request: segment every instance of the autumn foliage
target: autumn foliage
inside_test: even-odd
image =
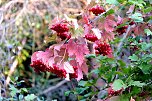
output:
[[[139,36],[142,37],[146,36],[146,33],[150,33],[151,26],[149,22],[147,22],[144,18],[148,17],[149,12],[143,15],[135,10],[141,9],[138,4],[133,4],[137,7],[133,7],[132,5],[128,6],[126,16],[122,16],[114,9],[118,9],[117,5],[113,4],[109,4],[108,0],[107,1],[107,5],[101,6],[100,3],[91,2],[89,4],[81,15],[81,19],[77,19],[71,18],[66,15],[62,19],[57,17],[49,24],[49,28],[52,32],[52,36],[56,36],[55,41],[57,43],[49,47],[44,51],[40,51],[34,52],[31,58],[31,67],[37,72],[50,72],[55,74],[58,76],[67,80],[76,79],[78,82],[84,79],[83,75],[91,75],[90,79],[96,77],[98,78],[96,79],[103,78],[107,80],[104,83],[108,89],[105,88],[108,94],[108,97],[119,95],[127,94],[136,88],[132,86],[140,87],[139,88],[144,86],[146,81],[131,76],[138,71],[137,68],[142,72],[142,75],[150,75],[151,72],[146,71],[144,66],[149,66],[150,70],[151,59],[144,62],[139,62],[138,54],[135,53],[137,51],[132,51],[133,53],[126,53],[130,54],[129,58],[125,59],[128,63],[122,62],[123,60],[124,52],[123,48],[128,47],[126,40],[130,41],[134,41],[134,44],[137,44],[136,38]],[[94,62],[94,58],[89,60],[90,53],[95,58],[97,58],[100,62],[98,63]],[[146,49],[142,54],[151,54],[151,50],[146,53]],[[90,71],[93,71],[96,70],[99,72],[93,72],[93,74],[90,74]],[[139,42],[138,47],[144,47]],[[128,96],[133,100],[132,96],[136,95],[134,94]],[[123,2],[119,5],[123,5],[127,2]],[[112,87],[108,87],[110,83],[112,83]],[[143,68],[141,67],[141,63],[145,63],[142,64]],[[104,71],[100,68],[105,68]],[[129,75],[129,72],[134,73]],[[137,62],[136,65],[132,63]],[[149,32],[145,31],[146,28]],[[118,88],[117,85],[121,85]],[[124,45],[125,41],[126,43],[125,46]],[[126,89],[130,88],[130,90]],[[108,62],[113,61],[110,63]],[[90,82],[89,81],[84,82]]]

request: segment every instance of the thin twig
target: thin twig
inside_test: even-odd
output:
[[[60,66],[62,62],[65,58],[66,54],[66,48],[63,56],[60,62],[59,61]]]
[[[122,48],[124,41],[129,33],[131,27],[129,25],[125,34],[124,32],[124,35],[121,41],[118,45],[117,49],[117,53],[118,51],[119,53]]]
[[[129,25],[127,29],[126,33],[124,33],[124,35],[121,41],[118,45],[117,48],[117,53],[116,51],[115,56],[117,56],[118,54],[122,49],[123,44],[125,40],[128,35],[131,28],[135,26],[131,26]],[[117,57],[119,60],[119,56]]]
[[[0,84],[0,92],[2,89],[1,85],[3,84]],[[0,95],[1,97],[1,92]],[[0,83],[1,83],[1,82],[0,81]]]
[[[16,19],[19,19],[23,14],[23,12],[24,14],[27,9],[26,7],[29,7],[27,6],[28,4],[28,0],[26,0],[24,3],[24,5],[22,9],[19,13],[18,15],[17,13],[17,15],[14,20],[13,20],[4,26],[4,28],[8,27],[9,26],[15,22],[18,20]],[[18,2],[17,0],[16,2]],[[7,8],[8,8],[8,7],[7,6]]]
[[[99,19],[102,17],[100,16],[102,16],[110,10],[116,6],[112,5],[109,9],[106,10],[106,12],[104,12],[93,19],[92,22],[94,22]]]
[[[8,85],[10,81],[10,78],[13,73],[14,72],[16,67],[17,67],[18,63],[18,59],[15,59],[15,60],[10,68],[6,81],[6,85]]]
[[[64,80],[60,82],[54,86],[52,86],[48,88],[42,92],[37,95],[40,95],[45,94],[55,89],[56,89],[61,86],[65,83],[69,81],[66,80]]]
[[[12,75],[17,67],[18,63],[18,59],[17,57],[10,68],[6,81],[6,85],[8,85],[9,84],[11,75]],[[27,38],[23,39],[22,43],[23,47],[22,45],[21,48],[18,53],[18,56],[20,56],[23,48],[26,43],[26,39]]]
[[[146,86],[149,85],[151,85],[152,83],[152,81],[151,81],[147,83]]]

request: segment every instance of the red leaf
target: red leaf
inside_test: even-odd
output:
[[[105,20],[104,23],[105,30],[108,32],[110,32],[114,31],[114,27],[117,25],[115,21],[114,20],[114,16],[110,15],[108,15]]]
[[[83,15],[82,17],[84,24],[88,24],[86,25],[91,26],[89,19],[87,15]]]
[[[80,44],[82,45],[77,45],[77,50],[76,48],[77,52],[76,50],[75,54],[77,62],[79,62],[80,67],[84,61],[84,55],[89,53],[87,46],[84,44]]]
[[[81,69],[86,75],[88,72],[88,66],[85,61],[84,61],[80,68],[81,68]]]
[[[73,67],[74,66],[78,67],[78,73],[77,71],[78,77],[76,78],[78,82],[80,80],[83,78],[83,74],[81,69],[79,65],[76,60],[71,60],[70,63]]]
[[[45,52],[42,51],[34,52],[31,58],[31,67],[33,67],[36,72],[42,72],[40,71],[44,72],[50,69],[48,61],[50,57],[54,56],[53,55],[51,51],[51,50],[48,49],[47,48]]]
[[[48,61],[48,65],[52,67],[53,67],[53,64],[55,64],[54,57],[50,57]]]
[[[74,70],[72,65],[68,62],[64,62],[64,69],[65,69],[67,73],[74,73]]]
[[[84,36],[87,34],[89,34],[92,28],[92,24],[91,26],[89,19],[87,15],[83,15],[82,18],[83,16],[82,20],[83,19],[82,23],[83,21],[84,32]]]
[[[119,15],[118,18],[117,24],[122,24],[123,22],[123,20]]]
[[[147,25],[145,24],[139,24],[141,25],[137,25],[134,30],[135,35],[145,34],[144,33],[144,29],[146,29]]]
[[[90,33],[91,29],[91,27],[86,24],[84,24],[84,36]]]
[[[92,30],[98,39],[102,38],[101,37],[101,31],[97,28],[92,28]]]
[[[78,78],[76,78],[77,80],[78,81],[82,79],[83,78],[83,74],[81,69],[79,67],[78,69]]]
[[[89,51],[87,45],[87,44],[78,43],[78,41],[76,42],[75,43],[73,39],[69,40],[69,41],[67,45],[67,49],[69,56],[73,56],[74,55],[76,59],[76,60],[79,64],[81,66],[84,60],[84,55],[89,53]]]
[[[140,35],[144,35],[145,33],[144,34],[144,29],[148,28],[149,27],[145,24],[135,24],[137,25],[133,25],[129,31],[129,34],[128,35],[136,36]],[[133,33],[132,34],[132,32],[133,32]]]
[[[96,82],[96,86],[100,88],[101,87],[105,86],[106,84],[104,80],[99,78]]]
[[[38,57],[37,58],[37,54],[41,53],[39,52],[44,52],[42,51],[36,51],[38,52],[34,52],[31,57],[31,62],[34,61],[36,61]]]
[[[102,41],[106,41],[106,42],[114,39],[115,34],[113,32],[109,33],[105,31],[103,31],[101,35],[102,35],[101,40]]]
[[[64,45],[64,41],[58,44],[55,44],[49,47],[49,49],[51,49],[58,50],[58,51],[62,48],[60,47],[64,47],[63,43]]]
[[[78,81],[83,78],[83,75],[82,70],[86,75],[88,72],[88,67],[85,60],[80,67],[79,62],[78,64],[76,60],[71,60],[70,63],[72,66],[77,66],[78,68],[78,78],[76,78]]]
[[[48,62],[49,58],[53,56],[53,52],[51,50],[47,49],[46,50],[45,52],[41,51],[35,52],[32,56],[31,61],[38,60],[42,60],[43,63],[47,65],[49,65]]]
[[[76,47],[77,45],[72,39],[70,40],[69,41],[66,47],[67,47],[68,52],[69,56],[73,56],[75,54],[76,50]]]

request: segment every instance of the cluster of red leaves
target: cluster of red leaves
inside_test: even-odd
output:
[[[47,72],[45,71],[51,72],[61,77],[69,79],[75,78],[79,80],[83,78],[83,73],[87,74],[88,70],[87,64],[86,63],[86,59],[83,57],[87,54],[89,54],[89,50],[87,44],[88,41],[91,41],[93,44],[95,53],[101,55],[105,56],[112,57],[112,50],[108,42],[114,39],[115,35],[114,33],[118,31],[119,35],[125,33],[127,28],[128,28],[128,25],[135,25],[135,22],[132,21],[127,25],[120,27],[117,28],[117,26],[121,26],[120,25],[125,23],[125,20],[118,16],[117,20],[115,15],[109,15],[99,21],[96,21],[96,23],[92,22],[89,17],[88,13],[87,14],[83,14],[81,26],[82,24],[84,29],[83,36],[84,37],[79,37],[75,38],[71,37],[73,35],[73,31],[69,30],[73,28],[74,23],[68,22],[68,21],[56,18],[53,20],[51,24],[49,24],[49,29],[53,30],[53,33],[58,35],[57,36],[61,39],[57,44],[49,47],[45,52],[41,51],[36,52],[32,55],[31,62],[31,67],[33,67],[35,71],[40,72]],[[96,16],[105,12],[105,9],[98,5],[96,5],[89,9],[88,8],[88,12],[91,12]],[[139,33],[139,31],[142,32],[146,25],[141,24],[143,25],[139,26],[136,26],[129,31],[134,31],[134,33]],[[113,95],[113,91],[111,89],[109,94]],[[144,26],[143,29],[140,29],[141,26]],[[77,27],[74,28],[78,28],[78,25]]]
[[[82,72],[86,73],[88,72],[88,68],[86,64],[86,62],[84,56],[85,54],[89,54],[89,51],[87,45],[83,42],[82,38],[80,41],[79,38],[76,42],[72,39],[70,39],[68,43],[64,43],[56,44],[52,46],[44,52],[43,51],[39,51],[34,53],[33,54],[31,58],[31,67],[33,67],[36,72],[47,72],[45,71],[51,72],[55,74],[60,77],[65,78],[69,80],[69,79],[76,78],[78,80],[82,79],[83,77],[83,76]],[[68,61],[68,58],[72,58],[72,60]]]
[[[114,33],[115,29],[116,25],[117,27],[117,22],[115,20],[115,16],[113,15],[109,15],[105,17],[107,18],[103,18],[103,20],[99,22],[95,23],[97,24],[95,25],[92,23],[90,23],[90,20],[88,16],[86,15],[83,16],[84,24],[83,22],[84,28],[84,34],[86,38],[87,39],[88,39],[88,40],[93,42],[96,38],[96,36],[99,40],[107,42],[113,40],[115,35]],[[97,26],[97,28],[93,28],[93,26]],[[90,38],[89,38],[87,38],[91,36],[94,36]]]
[[[111,32],[114,31],[114,27],[116,26],[116,22],[114,20],[114,16],[110,15],[106,17],[104,23],[99,23],[98,26],[99,28],[100,26],[101,30],[96,28],[92,28],[92,24],[90,23],[89,18],[85,15],[83,16],[84,24],[84,38],[85,38],[90,41],[93,42],[93,43],[95,47],[94,46],[95,53],[101,55],[110,57],[114,57],[112,55],[112,50],[110,46],[107,41],[107,40],[111,40],[114,39],[114,34]],[[102,27],[105,26],[107,27]]]
[[[121,18],[119,15],[118,17],[117,26],[121,26],[122,27],[118,27],[116,30],[116,31],[118,34],[119,35],[123,35],[121,34],[126,33],[128,26],[132,26],[128,32],[128,36],[129,35],[135,36],[134,37],[143,34],[141,35],[145,35],[144,30],[144,29],[149,28],[147,29],[152,29],[148,26],[149,25],[144,23],[140,24],[142,23],[138,23],[134,22],[131,18]],[[123,25],[125,26],[122,26]]]
[[[49,60],[53,55],[51,50],[50,49],[46,49],[46,51],[45,52],[41,51],[36,52],[32,55],[31,62],[31,67],[33,67],[36,72],[47,72],[45,71],[51,72],[59,76],[60,77],[66,77],[66,71],[62,69],[60,69],[55,65],[50,66],[49,63],[50,60]]]
[[[89,54],[89,50],[87,45],[87,41],[84,39],[90,40],[88,41],[94,42],[94,44],[98,45],[99,48],[97,50],[97,46],[95,49],[96,51],[98,50],[98,54],[105,55],[113,54],[109,44],[105,42],[103,45],[103,43],[97,35],[102,33],[99,33],[94,29],[95,30],[93,31],[98,33],[93,33],[92,29],[92,25],[91,25],[89,20],[87,16],[84,16],[83,18],[85,23],[84,26],[84,37],[79,37],[76,39],[71,38],[71,33],[69,29],[69,25],[71,29],[71,27],[69,23],[68,21],[56,18],[52,21],[52,24],[49,24],[49,29],[53,30],[53,33],[58,35],[57,36],[62,39],[61,40],[59,43],[49,47],[50,48],[45,50],[47,51],[40,51],[36,52],[32,55],[31,62],[31,67],[33,67],[36,72],[51,72],[55,74],[60,77],[68,79],[77,78],[75,79],[79,80],[83,78],[83,71],[86,75],[88,72],[88,67],[86,63],[86,61],[84,57],[87,54]],[[92,12],[96,15],[97,15],[102,13],[106,11],[101,6],[97,5],[93,7],[88,10]],[[65,44],[65,39],[67,39]]]
[[[34,52],[31,58],[31,67],[33,67],[36,72],[44,72],[48,71],[50,67],[48,66],[47,61],[49,60],[45,60],[48,58],[52,56],[53,54],[52,55],[49,49],[45,49],[47,50],[45,52],[41,51]]]

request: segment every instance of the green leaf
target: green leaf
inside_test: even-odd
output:
[[[23,97],[23,95],[19,95],[19,100],[23,100],[24,95]]]
[[[81,81],[77,84],[80,86],[84,87],[87,83],[87,81]]]
[[[95,58],[97,56],[94,54],[89,54],[84,56],[87,58]]]
[[[142,42],[141,45],[141,49],[145,51],[147,51],[147,49],[149,49],[152,45],[151,43]]]
[[[150,62],[152,59],[152,54],[148,55],[150,54],[147,54],[143,56],[142,59],[143,62]]]
[[[93,73],[98,74],[100,72],[98,68],[96,69],[94,69],[90,72]]]
[[[142,14],[141,13],[137,13],[137,12],[133,14],[128,18],[130,18],[132,19],[136,22],[143,22]]]
[[[135,85],[132,89],[131,94],[137,95],[138,94],[142,91],[141,88],[140,88],[136,86]]]
[[[32,101],[38,96],[36,96],[33,94],[29,94],[23,98],[25,98],[25,101]]]
[[[115,28],[121,28],[127,24],[125,23],[119,25]]]
[[[147,13],[152,11],[152,7],[148,7],[144,9],[144,13]]]
[[[115,74],[117,74],[121,76],[124,76],[124,73],[123,72],[115,71]]]
[[[121,60],[116,61],[119,63],[120,67],[125,67],[126,65],[126,63]]]
[[[147,4],[142,0],[129,0],[128,3],[139,6],[140,8],[144,8],[144,6],[142,6]]]
[[[149,74],[151,72],[152,66],[152,65],[149,64],[144,62],[144,64],[143,62],[140,66],[139,64],[139,67],[142,71],[144,74]]]
[[[151,33],[150,29],[145,29],[144,32],[148,35],[146,36],[152,35],[152,31]]]
[[[107,13],[106,11],[106,16],[114,13],[115,11],[112,9],[110,9]]]
[[[86,99],[82,99],[79,101],[86,101]]]
[[[129,59],[131,59],[131,61],[138,61],[138,57],[134,54],[131,56],[129,56]]]
[[[127,0],[116,0],[120,3],[128,2],[127,1]]]
[[[19,80],[18,79],[18,77],[15,77],[15,81]]]
[[[130,99],[127,95],[123,94],[121,96],[120,94],[119,101],[130,101]]]
[[[125,74],[130,74],[131,68],[129,65],[127,68],[121,68],[122,72]]]
[[[25,88],[21,88],[22,91],[27,92],[29,91]]]
[[[86,87],[84,88],[76,88],[76,93],[77,91],[79,95],[80,94],[82,93],[90,87]]]
[[[142,87],[146,84],[145,83],[141,83],[140,81],[134,81],[132,80],[130,81],[128,86],[133,86]]]
[[[70,96],[69,95],[71,92],[72,91],[67,91],[63,94],[66,96]]]
[[[88,97],[93,95],[94,93],[95,92],[91,92],[89,93],[84,95],[84,97],[87,97],[88,99]]]
[[[13,98],[16,94],[17,93],[20,91],[12,85],[11,84],[9,89],[11,90],[10,94]]]
[[[29,56],[29,52],[26,52],[28,51],[23,49],[22,51],[25,56],[28,57]]]
[[[111,4],[118,5],[120,3],[116,0],[106,0],[106,3]]]
[[[122,80],[118,79],[117,81],[116,79],[112,85],[113,88],[111,88],[115,90],[115,91],[119,90],[123,88],[125,89],[127,87]]]

